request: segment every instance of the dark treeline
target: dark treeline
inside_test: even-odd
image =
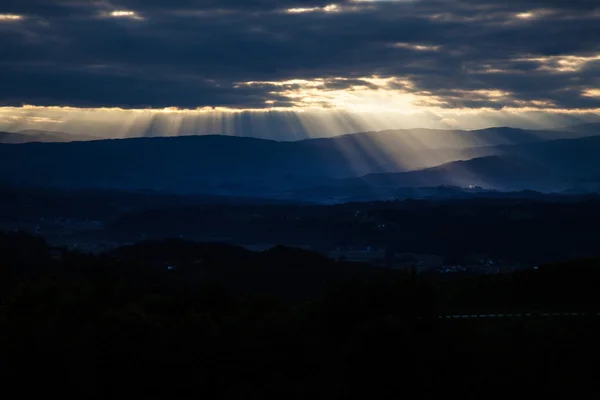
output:
[[[535,263],[600,256],[596,243],[600,240],[600,198],[596,195],[546,195],[534,192],[490,193],[476,188],[466,197],[458,197],[453,188],[436,188],[447,194],[436,199],[361,202],[330,205],[299,204],[232,197],[228,199],[214,196],[177,196],[148,191],[128,192],[101,190],[34,189],[2,187],[0,191],[0,230],[21,229],[42,234],[51,242],[76,244],[80,241],[97,244],[101,248],[111,247],[116,243],[129,243],[149,238],[159,239],[178,237],[199,241],[223,241],[245,245],[270,245],[279,243],[308,246],[319,251],[329,251],[336,247],[371,247],[403,253],[417,253],[441,256],[445,263],[467,263],[473,254],[484,254],[490,257],[520,263]]]
[[[243,244],[262,243],[308,244],[317,247],[346,246],[377,246],[401,252],[417,252],[442,255],[448,262],[461,262],[472,253],[482,253],[502,258],[528,262],[546,262],[581,257],[600,256],[597,244],[600,239],[600,201],[593,196],[588,198],[558,197],[554,200],[524,199],[483,199],[438,201],[416,200],[343,204],[332,206],[297,206],[291,205],[239,206],[206,205],[199,207],[177,207],[138,211],[123,214],[109,223],[106,230],[108,237],[138,238],[142,235],[158,238],[183,236],[201,240],[218,238]]]
[[[50,218],[58,217],[109,220],[127,212],[166,207],[182,207],[195,205],[214,204],[228,205],[241,204],[247,205],[258,204],[266,205],[285,203],[273,200],[218,196],[214,195],[180,195],[149,191],[122,191],[111,189],[72,189],[64,188],[22,187],[0,183],[0,221],[6,221],[15,220],[20,221],[37,220],[41,217]]]
[[[465,277],[447,281],[426,279],[409,272],[386,271],[372,266],[333,261],[312,252],[280,247],[259,254],[224,244],[204,244],[175,240],[142,243],[95,256],[49,248],[44,240],[23,233],[0,234],[0,356],[5,392],[15,389],[22,396],[53,393],[62,397],[100,398],[129,396],[134,398],[297,399],[432,398],[442,396],[504,399],[508,395],[576,395],[594,387],[599,350],[600,318],[594,315],[600,310],[600,264],[594,259],[551,265],[501,276]],[[506,311],[532,311],[533,317],[478,321],[439,319],[437,315],[467,311],[471,312]],[[585,311],[595,316],[560,318],[535,316],[538,311]]]

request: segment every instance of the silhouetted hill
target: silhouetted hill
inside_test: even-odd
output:
[[[574,138],[579,137],[573,134],[577,130],[529,130],[507,127],[493,127],[479,130],[457,130],[427,129],[423,128],[411,129],[388,130],[373,132],[366,132],[347,134],[331,138],[310,139],[306,141],[315,144],[338,143],[346,145],[363,144],[368,144],[368,142],[379,143],[388,147],[407,147],[414,148],[425,143],[427,148],[457,148],[527,143],[546,141],[550,140]]]
[[[563,139],[532,143],[524,143],[516,145],[489,146],[466,149],[463,160],[491,156],[509,157],[513,162],[509,169],[504,170],[504,178],[496,175],[495,179],[489,179],[489,182],[498,182],[499,186],[485,186],[483,187],[504,190],[507,186],[501,183],[514,179],[515,185],[509,186],[513,190],[521,188],[539,190],[548,190],[542,188],[553,188],[558,191],[577,188],[579,192],[596,192],[600,190],[600,159],[598,155],[600,151],[600,136],[589,136],[573,139]],[[482,178],[492,171],[487,171],[479,164],[469,164],[470,171],[474,174],[478,174]],[[454,178],[458,179],[461,170],[458,163],[454,171]],[[528,180],[534,180],[533,184],[529,186]],[[508,164],[504,163],[507,168]]]
[[[251,190],[263,191],[260,185],[266,182],[271,188],[274,182],[290,176],[354,176],[352,165],[341,152],[317,150],[294,143],[248,138],[212,135],[214,136],[201,136],[146,138],[65,143],[38,143],[0,146],[0,181],[33,185],[130,189],[153,189],[166,191],[227,193]],[[370,169],[379,170],[375,163]]]
[[[34,140],[30,140],[30,138],[25,135],[19,133],[7,132],[0,132],[0,143],[5,144],[11,144],[26,143],[32,141],[36,141]]]
[[[567,181],[557,176],[550,170],[519,158],[508,156],[487,156],[464,161],[458,161],[422,170],[403,173],[381,174],[371,174],[353,181],[373,186],[416,187],[445,186],[472,187],[492,188],[503,191],[511,191],[529,189],[534,190],[553,191],[568,185]]]
[[[379,279],[388,280],[399,273],[366,264],[337,262],[320,254],[306,250],[281,246],[277,246],[261,253],[255,253],[238,246],[218,243],[200,243],[182,240],[164,240],[143,242],[117,249],[109,255],[122,261],[146,264],[161,272],[171,267],[177,273],[185,276],[185,280],[189,283],[201,281],[218,285],[238,294],[260,293],[288,300],[309,300],[320,292],[322,294],[334,281],[339,283],[353,279],[372,282]]]
[[[282,248],[259,254],[240,251],[235,263],[230,263],[232,247],[171,241],[140,243],[122,251],[155,255],[151,257],[133,255],[126,260],[116,253],[92,256],[66,251],[57,259],[43,240],[23,234],[0,234],[0,322],[0,347],[4,389],[35,398],[57,390],[66,398],[107,398],[125,396],[136,398],[285,399],[388,399],[401,394],[408,398],[427,399],[444,397],[502,399],[518,393],[546,398],[584,398],[598,386],[594,366],[599,354],[600,263],[597,258],[525,269],[504,275],[466,276],[436,279],[325,259],[315,254]],[[182,260],[172,268],[165,267],[164,261],[173,262],[184,249],[191,264]],[[161,259],[154,249],[159,248],[169,259]],[[482,224],[486,231],[480,238],[495,232]],[[202,257],[212,253],[214,264]]]
[[[515,145],[486,146],[463,149],[463,160],[446,163],[437,166],[405,172],[368,174],[363,177],[340,180],[335,183],[313,189],[320,197],[327,196],[338,198],[381,199],[402,197],[399,188],[418,188],[448,186],[467,188],[473,186],[503,191],[533,190],[547,192],[587,193],[600,191],[600,136],[590,136],[574,139],[563,139],[541,142],[522,143]],[[310,198],[306,190],[299,193]]]
[[[489,154],[477,152],[479,148],[493,146],[527,144],[562,139],[573,139],[588,135],[584,133],[545,130],[528,130],[505,127],[496,127],[472,131],[454,130],[419,129],[390,130],[375,132],[366,132],[343,135],[337,137],[305,140],[299,143],[326,151],[334,149],[343,153],[354,161],[353,165],[358,175],[369,169],[364,160],[376,160],[378,165],[388,172],[406,171],[425,168],[449,162]]]
[[[82,141],[97,140],[101,138],[89,135],[81,134],[73,134],[64,132],[37,130],[22,130],[18,132],[0,132],[0,143],[9,144],[17,144],[37,142],[63,142]]]
[[[494,148],[488,148],[483,151],[493,154],[499,154],[508,155],[522,159],[545,168],[552,172],[555,176],[574,177],[581,180],[597,181],[600,177],[600,159],[598,156],[600,149],[600,136],[587,137],[569,140],[565,139],[545,142],[525,144],[516,146],[498,146]]]
[[[333,187],[335,179],[357,178],[362,175],[413,171],[403,177],[410,185],[426,186],[451,185],[475,185],[503,190],[507,188],[554,188],[556,184],[566,180],[567,186],[555,188],[561,190],[572,188],[571,180],[578,183],[581,179],[594,181],[600,174],[600,136],[538,142],[542,138],[552,134],[501,128],[488,130],[468,132],[414,130],[414,137],[406,133],[380,132],[349,135],[337,138],[284,142],[252,138],[215,135],[104,140],[66,143],[31,143],[14,145],[0,144],[0,182],[25,186],[65,187],[72,188],[148,189],[169,192],[205,193],[236,196],[289,198],[290,193],[317,187]],[[494,159],[418,172],[414,171],[458,160],[465,160],[492,155],[513,156],[522,161],[516,165]],[[521,140],[519,144],[472,147],[484,143],[513,142]],[[434,139],[441,135],[448,138],[438,143]],[[466,179],[470,175],[481,175]],[[418,138],[422,143],[417,147]]]
[[[566,132],[573,132],[581,134],[592,135],[600,135],[600,123],[586,123],[582,124],[567,126],[561,129],[561,131]]]

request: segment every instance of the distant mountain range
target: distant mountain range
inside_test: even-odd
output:
[[[553,131],[531,131],[512,128],[494,128],[477,131],[406,130],[360,133],[325,139],[312,139],[290,142],[218,135],[101,140],[60,143],[0,144],[0,181],[14,185],[73,188],[104,188],[126,190],[148,189],[172,193],[200,193],[231,196],[264,197],[321,201],[378,198],[393,198],[398,189],[441,186],[474,187],[505,191],[532,190],[551,192],[569,190],[598,191],[600,187],[600,136],[593,136],[595,124],[573,127],[573,132]]]
[[[364,145],[366,141],[376,141],[386,147],[390,146],[395,148],[399,146],[408,147],[420,146],[424,143],[436,147],[460,148],[490,145],[513,144],[568,138],[576,136],[583,136],[600,134],[600,123],[588,123],[576,125],[566,126],[559,129],[531,130],[517,128],[497,127],[475,130],[458,130],[424,129],[425,128],[390,130],[371,132],[351,133],[329,138],[309,139],[314,146],[318,144],[328,146],[333,138],[336,146],[347,146]],[[78,133],[70,133],[58,131],[28,129],[15,132],[0,132],[0,143],[11,144],[16,144],[38,142],[64,142],[102,140],[111,135],[101,136]],[[180,136],[204,136],[205,134],[186,132]]]
[[[370,174],[360,178],[356,178],[351,181],[374,187],[420,187],[453,186],[470,188],[477,187],[492,188],[503,191],[525,190],[552,191],[559,190],[569,184],[569,180],[560,178],[551,170],[542,166],[513,156],[493,155],[494,156],[480,157],[465,161],[457,161],[425,169],[400,173]]]
[[[600,134],[600,123],[586,123],[582,124],[567,126],[561,128],[557,131],[570,132],[577,132],[575,133],[594,135]]]
[[[77,141],[98,140],[102,138],[89,135],[77,134],[73,134],[62,132],[35,130],[23,130],[18,132],[0,132],[0,143],[5,144],[17,144],[37,142],[68,142]]]

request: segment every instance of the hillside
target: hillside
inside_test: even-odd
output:
[[[594,185],[600,176],[600,136],[503,145],[448,148],[448,141],[437,146],[413,147],[400,135],[377,132],[333,138],[286,142],[220,135],[146,138],[57,143],[0,144],[0,182],[16,185],[73,188],[102,188],[128,190],[148,189],[176,193],[200,193],[257,197],[288,197],[299,191],[309,191],[317,187],[346,187],[348,183],[343,180],[371,174],[404,173],[391,179],[372,177],[353,182],[371,185],[422,186],[453,185],[462,187],[473,185],[502,190],[511,189],[562,190],[588,182]],[[488,156],[503,156],[467,163],[449,163]]]
[[[536,164],[512,156],[487,156],[464,161],[457,161],[426,169],[402,173],[372,174],[353,180],[352,183],[360,183],[372,186],[414,187],[449,186],[490,188],[503,191],[529,190],[556,191],[561,190],[568,185],[569,180],[556,175],[551,170]]]
[[[600,134],[600,122],[595,122],[593,123],[589,123],[573,125],[564,127],[560,129],[560,131],[567,132],[573,132],[581,134],[590,135],[596,135]]]
[[[65,143],[35,143],[19,145],[0,145],[0,179],[6,182],[31,185],[133,189],[151,189],[176,192],[223,191],[239,190],[239,185],[249,185],[256,188],[265,182],[271,184],[291,175],[301,176],[353,176],[351,165],[339,151],[320,151],[293,143],[215,135],[180,137],[146,138]],[[374,163],[369,169],[379,170]]]
[[[38,142],[65,142],[80,141],[97,140],[100,138],[82,134],[74,134],[63,132],[36,130],[22,130],[18,132],[0,132],[0,143],[7,144],[18,144]]]

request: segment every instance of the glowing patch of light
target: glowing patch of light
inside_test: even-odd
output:
[[[356,78],[376,87],[368,87],[368,85],[354,84],[342,89],[328,89],[328,83],[345,82],[346,78],[334,78],[327,80],[320,79],[310,80],[292,80],[277,82],[264,81],[260,82],[254,81],[238,83],[240,85],[265,85],[282,86],[281,90],[272,93],[288,98],[293,101],[295,107],[299,109],[329,109],[333,108],[353,112],[410,112],[417,111],[413,104],[418,96],[405,90],[413,84],[407,80],[396,78],[383,78],[375,76]],[[401,87],[405,89],[390,89],[391,84],[397,87]]]
[[[600,97],[600,89],[587,89],[583,91],[582,95],[586,97]]]
[[[485,97],[490,98],[501,98],[505,97],[510,96],[510,93],[505,91],[497,90],[475,90],[471,91],[467,91],[467,93],[471,93]]]
[[[284,86],[289,86],[296,85],[305,86],[318,87],[322,85],[326,80],[318,78],[313,80],[297,79],[293,79],[282,81],[249,81],[240,83],[233,87],[239,87],[243,85],[261,85]]]
[[[412,84],[409,80],[405,80],[400,78],[394,77],[382,78],[378,76],[374,75],[374,76],[359,78],[359,79],[375,85],[380,87],[384,87],[389,85],[393,83],[401,83],[405,85],[409,85],[412,86]]]
[[[284,11],[291,14],[307,13],[316,12],[323,12],[327,13],[332,12],[336,12],[340,11],[340,7],[336,4],[331,4],[323,7],[296,8],[291,8]]]
[[[519,19],[523,19],[525,20],[532,19],[536,17],[536,14],[532,12],[522,12],[516,14],[515,17]]]
[[[513,14],[514,18],[524,21],[529,21],[535,19],[542,19],[553,15],[558,16],[564,18],[564,16],[559,15],[556,10],[548,9],[535,9],[537,10],[532,10],[524,12]]]
[[[564,55],[556,56],[534,57],[516,59],[515,61],[537,62],[541,64],[539,69],[542,70],[554,72],[577,72],[583,69],[587,63],[595,61],[600,61],[600,53],[592,56],[584,56]]]
[[[482,66],[482,69],[474,71],[473,70],[474,73],[485,74],[500,74],[508,72],[508,71],[504,70],[499,68],[489,67]],[[509,71],[511,72],[513,72],[514,71]]]
[[[458,108],[420,107],[413,104],[406,108],[390,106],[383,110],[378,105],[386,91],[382,89],[378,93],[363,99],[350,110],[338,108],[305,108],[295,107],[269,108],[257,110],[223,108],[180,109],[173,107],[162,109],[84,108],[51,106],[0,107],[0,131],[16,132],[28,129],[46,130],[111,138],[150,136],[163,136],[215,134],[253,136],[277,140],[289,140],[336,135],[344,133],[421,128],[444,129],[480,129],[492,126],[516,126],[533,129],[545,129],[549,126],[566,126],[574,114],[582,119],[598,117],[600,109],[548,109],[541,107],[505,107],[501,110],[490,108]],[[420,148],[456,148],[475,143],[464,143],[458,140],[441,141],[438,135],[417,129],[402,143],[406,151],[384,145],[380,146],[387,157],[412,168],[421,168],[455,160],[462,153],[454,151],[445,153],[433,152],[426,156],[411,151]],[[338,104],[357,101],[352,96],[337,98],[328,100]],[[363,143],[366,149],[380,143]],[[399,105],[398,99],[392,96],[393,105]],[[302,97],[313,95],[309,90]]]
[[[37,117],[33,116],[35,117],[26,117],[27,120],[34,123],[44,123],[57,124],[64,123],[65,121],[61,119],[56,118],[44,117]]]
[[[518,105],[526,108],[527,107],[536,107],[550,109],[556,107],[556,103],[552,101],[548,100],[514,100],[513,102]]]
[[[8,22],[19,21],[21,20],[25,18],[21,15],[11,14],[0,14],[0,22]]]
[[[117,10],[109,13],[108,14],[109,17],[117,18],[132,19],[141,20],[142,18],[137,12],[128,10]]]
[[[418,51],[439,51],[441,47],[442,46],[432,45],[419,44],[405,43],[395,43],[391,46],[397,48],[403,48]]]
[[[315,7],[311,8],[291,8],[286,10],[287,13],[292,13],[290,14],[297,13],[302,13],[313,12],[319,10],[319,8],[318,7]]]

